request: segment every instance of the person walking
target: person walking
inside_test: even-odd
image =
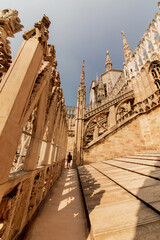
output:
[[[67,166],[68,170],[70,167],[70,163],[72,159],[72,156],[70,152],[69,153],[67,156]]]

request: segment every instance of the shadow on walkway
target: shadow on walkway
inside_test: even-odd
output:
[[[60,177],[53,187],[51,192],[46,201],[43,207],[38,214],[30,226],[29,229],[24,238],[24,240],[45,240],[43,239],[52,240],[84,240],[88,239],[89,234],[88,230],[87,221],[86,217],[80,188],[76,169],[64,169]]]

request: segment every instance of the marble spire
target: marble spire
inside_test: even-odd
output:
[[[109,52],[107,49],[106,56],[106,60],[105,64],[106,72],[110,71],[112,68],[112,61],[111,61],[109,56]]]
[[[123,31],[121,32],[123,39],[123,46],[124,56],[126,64],[128,64],[128,63],[130,60],[132,56],[133,55],[130,47],[126,39]]]

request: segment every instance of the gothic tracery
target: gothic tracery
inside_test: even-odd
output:
[[[154,79],[154,82],[158,90],[160,87],[160,62],[156,61],[157,62],[152,62],[150,68],[151,73]]]

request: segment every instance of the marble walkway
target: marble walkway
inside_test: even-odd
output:
[[[114,159],[82,166],[78,168],[80,179],[80,184],[76,169],[64,170],[61,176],[54,186],[43,207],[31,225],[24,239],[25,240],[90,240],[159,240],[160,238],[160,153],[142,153],[136,155],[119,158]],[[81,188],[83,194],[90,222],[90,234],[89,232],[81,192]]]
[[[30,226],[28,231],[23,239],[28,240],[83,240],[90,239],[88,232],[88,228],[81,192],[78,178],[76,169],[65,169],[61,176],[53,187],[52,190],[43,207],[39,212],[34,220]]]
[[[79,167],[79,171],[83,192],[92,229],[92,233],[95,240],[156,240],[160,239],[160,153],[143,153],[132,156],[129,156],[92,164]]]

